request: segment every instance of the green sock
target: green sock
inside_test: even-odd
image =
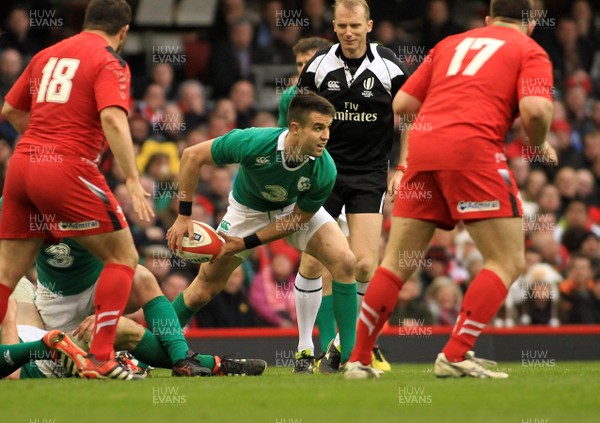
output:
[[[319,330],[319,337],[322,351],[325,352],[329,343],[336,335],[336,323],[333,310],[333,295],[322,296],[322,302],[317,314],[316,323]]]
[[[35,360],[46,360],[51,358],[47,347],[42,340],[38,341],[8,345],[0,345],[0,378],[6,377],[24,365]]]
[[[173,364],[179,360],[184,359],[189,348],[188,344],[183,335],[182,328],[176,313],[171,304],[165,296],[159,296],[150,301],[143,307],[144,313],[148,327],[163,345],[168,352]]]
[[[171,360],[166,350],[155,335],[146,328],[142,338],[133,351],[131,351],[135,358],[153,367],[166,368],[171,368],[172,366]]]
[[[175,311],[179,320],[181,327],[184,327],[195,313],[195,311],[187,307],[184,300],[182,291],[175,299],[172,303],[173,308]]]
[[[333,295],[333,310],[338,326],[340,337],[340,344],[341,362],[342,364],[348,361],[356,339],[356,331],[358,311],[357,288],[356,283],[346,284],[333,281],[332,287]]]

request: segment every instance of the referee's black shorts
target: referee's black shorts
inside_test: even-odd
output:
[[[387,188],[387,169],[364,173],[338,173],[335,185],[329,197],[326,201],[323,206],[330,215],[335,218],[339,216],[344,205],[346,213],[382,213],[383,209],[383,205]]]

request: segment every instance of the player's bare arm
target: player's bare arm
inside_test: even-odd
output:
[[[28,126],[30,117],[30,112],[26,111],[15,108],[6,101],[5,101],[2,109],[2,113],[7,119],[12,126],[16,129],[19,134],[23,134]]]
[[[284,237],[297,231],[301,226],[309,221],[314,216],[315,212],[307,212],[302,210],[295,204],[293,212],[287,215],[279,217],[273,222],[264,228],[253,234],[259,238],[261,244],[266,244]],[[220,253],[215,259],[214,262],[225,255],[230,256],[234,255],[246,249],[247,249],[244,238],[228,236],[227,234],[221,233],[219,234],[226,241]],[[289,222],[294,222],[294,225],[290,225]]]
[[[185,149],[182,155],[179,179],[179,190],[180,212],[176,220],[168,231],[166,236],[168,243],[168,247],[172,250],[181,250],[183,237],[186,232],[191,234],[194,232],[190,209],[189,215],[181,215],[181,203],[187,203],[191,209],[191,206],[200,174],[200,170],[203,165],[214,165],[211,149],[214,139],[213,139]]]
[[[122,169],[125,175],[127,189],[132,200],[132,204],[135,212],[143,221],[149,221],[154,214],[146,199],[150,194],[145,192],[139,181],[139,174],[136,166],[132,140],[125,111],[119,107],[106,107],[100,113],[101,122],[107,140],[114,155]]]
[[[544,97],[538,96],[526,96],[521,99],[519,103],[519,109],[524,129],[527,135],[526,141],[529,145],[542,147],[541,153],[554,164],[558,165],[558,157],[556,152],[552,146],[546,141],[546,137],[549,130],[552,119],[553,111],[553,105],[551,101]]]

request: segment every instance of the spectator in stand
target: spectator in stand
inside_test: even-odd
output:
[[[596,275],[600,274],[600,237],[591,231],[586,234],[581,245],[580,250],[581,254],[582,254],[589,258]],[[598,279],[598,277],[595,278]]]
[[[199,81],[189,79],[185,81],[179,86],[177,98],[178,105],[184,114],[184,121],[186,125],[187,134],[188,133],[199,125],[205,123],[207,119],[206,101],[204,87]]]
[[[255,46],[259,49],[266,48],[274,44],[280,35],[283,13],[288,13],[288,11],[284,10],[282,2],[279,0],[268,0],[263,2],[261,13],[261,19],[255,29]]]
[[[28,63],[32,56],[42,49],[42,44],[38,37],[39,31],[31,31],[29,10],[23,6],[17,6],[12,9],[7,18],[5,24],[6,32],[0,38],[0,50],[11,48],[15,49],[24,57],[24,61]]]
[[[566,208],[567,204],[576,197],[578,184],[576,171],[571,167],[562,167],[558,172],[554,180],[554,185],[558,189],[561,200],[562,207],[559,213],[561,216]]]
[[[242,80],[235,83],[231,89],[230,98],[235,108],[237,118],[236,121],[236,127],[242,129],[250,128],[252,120],[256,114],[255,103],[255,91],[254,86],[250,81]]]
[[[7,48],[0,53],[0,102],[3,102],[5,95],[16,81],[20,75],[23,68],[23,57],[15,48]]]
[[[462,28],[453,22],[452,18],[450,17],[448,4],[446,0],[430,0],[427,6],[426,18],[420,32],[421,38],[421,44],[425,47],[427,51],[435,46],[441,40],[448,36],[462,32]]]
[[[160,121],[154,125],[159,131],[162,141],[175,142],[184,136],[187,131],[187,127],[184,118],[184,114],[178,106],[174,103],[167,103],[164,108],[164,112],[160,119]]]
[[[460,313],[462,298],[462,294],[458,286],[453,282],[451,278],[444,276],[440,276],[435,278],[426,291],[426,299],[427,305],[432,315],[434,325],[449,326],[454,325]]]
[[[597,319],[597,315],[596,305],[592,293],[595,284],[593,278],[593,274],[590,260],[586,256],[579,254],[573,254],[569,261],[567,271],[567,278],[560,284],[562,321],[568,324],[573,324],[578,323],[587,324],[600,323]]]
[[[146,90],[143,99],[138,103],[136,111],[148,122],[151,124],[151,130],[153,134],[158,135],[158,128],[155,124],[159,123],[163,120],[164,109],[166,102],[165,94],[162,87],[155,83],[151,83]]]
[[[229,36],[227,40],[219,43],[214,46],[209,66],[209,73],[212,77],[213,94],[215,98],[227,97],[234,83],[241,79],[249,79],[251,76],[251,67],[254,53],[252,49],[253,33],[253,27],[251,22],[245,19],[241,19],[233,23],[229,31]]]
[[[160,284],[162,291],[167,299],[172,302],[179,294],[189,286],[193,277],[185,273],[179,272],[172,272],[166,275],[162,283]]]
[[[410,252],[407,253],[406,257],[401,257],[400,261],[405,260],[405,266],[412,262],[415,263],[423,262],[422,265],[425,265],[421,273],[421,281],[425,290],[426,290],[436,277],[441,276],[447,276],[448,274],[449,255],[446,249],[441,246],[432,246],[427,253],[424,259],[416,256]]]
[[[132,138],[133,142],[136,155],[138,154],[144,142],[150,138],[151,129],[150,123],[139,114],[134,114],[129,120],[130,131]]]
[[[576,171],[577,187],[576,196],[589,203],[593,203],[597,196],[595,183],[594,176],[590,170],[586,169],[580,169]]]
[[[215,106],[211,114],[211,119],[214,115],[214,117],[222,118],[227,122],[228,131],[235,128],[237,123],[238,118],[235,103],[231,99],[227,98],[222,98],[216,102]],[[210,121],[209,124],[210,127]]]
[[[584,149],[583,154],[586,167],[591,167],[596,162],[600,159],[600,131],[595,131],[587,134],[584,138]]]
[[[539,169],[532,169],[529,173],[525,187],[525,189],[521,192],[523,197],[526,201],[533,202],[538,198],[541,190],[548,182],[548,179],[545,172]],[[537,204],[536,202],[536,209],[538,209]]]
[[[252,120],[250,126],[253,127],[277,127],[277,120],[273,114],[266,112],[261,111],[256,114]]]
[[[598,34],[594,24],[594,15],[589,0],[574,0],[571,4],[571,13],[576,23],[579,38],[582,42],[586,51],[593,51],[597,46],[598,38]]]
[[[316,36],[327,39],[331,41],[335,40],[335,35],[332,24],[332,16],[327,16],[327,10],[325,0],[303,0],[302,17],[308,17],[308,25],[302,27],[301,38]]]
[[[231,275],[223,290],[216,296],[204,307],[197,313],[195,319],[199,327],[248,327],[257,326],[259,322],[255,313],[249,304],[245,288],[245,277],[243,266],[239,266]]]
[[[401,54],[400,47],[400,43],[398,38],[396,35],[396,29],[393,22],[389,20],[378,20],[375,26],[375,34],[374,41],[392,50],[395,54],[399,55]],[[403,62],[406,62],[407,57],[400,56],[400,60]],[[411,66],[411,71],[413,68]]]
[[[215,210],[215,217],[218,218],[226,210],[229,203],[228,195],[232,188],[232,176],[228,167],[215,167],[212,172],[208,182],[209,186],[209,190],[206,196],[214,206]],[[220,222],[220,219],[216,220]]]
[[[581,147],[582,142],[581,140],[585,133],[594,129],[594,125],[590,116],[591,104],[589,97],[592,91],[592,83],[587,73],[582,70],[577,70],[566,79],[565,100],[566,110],[569,121],[572,125],[575,132],[572,136],[579,147]]]
[[[545,184],[539,191],[539,195],[537,201],[539,208],[538,213],[543,214],[552,214],[556,215],[560,213],[561,207],[561,200],[560,193],[556,186],[549,184]]]
[[[167,293],[163,284],[172,268],[170,258],[173,255],[165,245],[156,243],[150,243],[139,249],[140,253],[140,262],[153,274],[165,293],[165,295],[171,302],[172,300]]]
[[[562,281],[562,276],[546,263],[534,265],[527,271],[522,279],[522,283],[517,286],[520,291],[520,315],[519,322],[524,325],[545,325],[558,326],[559,322],[558,319],[557,308],[559,297],[559,291],[558,284]]]
[[[175,100],[177,92],[176,82],[174,78],[174,72],[173,65],[170,63],[160,62],[162,63],[157,63],[152,66],[152,82],[157,84],[164,90],[165,98],[169,101]]]
[[[298,259],[298,254],[291,248],[273,250],[270,254],[265,246],[260,246],[261,266],[259,271],[252,280],[249,297],[251,306],[260,318],[269,325],[290,328],[296,326],[296,310],[294,296],[294,282]]]
[[[531,234],[529,245],[540,253],[543,262],[547,263],[557,269],[562,269],[563,265],[565,262],[566,252],[561,251],[561,246],[556,240],[553,233],[548,231],[536,231]]]
[[[572,140],[572,129],[570,124],[565,120],[552,121],[551,127],[551,131],[556,135],[557,143],[553,145],[556,150],[559,157],[559,168],[562,167],[569,166],[575,168],[579,168],[583,167],[583,161],[581,153],[574,147]]]
[[[571,16],[563,16],[558,19],[557,27],[554,40],[548,45],[545,48],[553,64],[555,81],[564,81],[567,75],[579,69],[583,69],[589,72],[591,67],[591,61],[592,57],[591,52],[587,50],[585,42],[579,37],[577,23]]]

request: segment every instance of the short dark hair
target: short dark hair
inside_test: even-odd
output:
[[[490,5],[490,15],[492,19],[501,18],[523,22],[533,16],[532,12],[533,6],[533,0],[491,0]]]
[[[336,111],[333,105],[326,99],[312,92],[306,92],[308,93],[297,94],[291,101],[288,113],[288,127],[292,121],[297,121],[303,126],[305,125],[309,114],[312,112],[316,112],[324,115],[335,116]]]
[[[86,9],[83,26],[83,29],[92,30],[100,30],[110,35],[115,35],[120,31],[123,26],[128,25],[131,21],[132,14],[130,5],[124,0],[91,0]]]
[[[307,53],[313,50],[319,50],[330,47],[333,43],[326,39],[318,37],[309,37],[300,39],[293,47],[293,51],[294,55]]]

